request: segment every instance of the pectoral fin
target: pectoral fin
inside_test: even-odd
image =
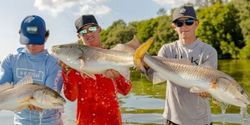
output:
[[[212,80],[210,84],[210,85],[212,89],[216,89],[218,86],[217,82],[215,81],[217,80]]]
[[[30,101],[31,98],[32,100],[32,97],[25,97],[19,100],[17,100],[18,103],[25,104]]]
[[[96,76],[93,74],[88,73],[84,72],[82,73],[81,71],[81,76],[87,75],[88,76],[94,79],[96,79]]]
[[[96,79],[95,75],[87,72],[84,72],[84,68],[85,64],[84,57],[79,57],[80,61],[80,65],[79,69],[80,69],[81,76],[87,75],[92,78],[95,79]]]
[[[215,106],[219,107],[220,103],[217,99],[216,101],[213,97],[212,102]]]
[[[26,105],[22,105],[15,109],[14,112],[19,112],[23,110],[28,108],[28,104],[24,104]]]
[[[84,57],[79,57],[80,65],[79,69],[80,67],[80,71],[84,71],[84,66],[85,64]]]
[[[117,70],[126,80],[130,80],[130,70],[127,68],[120,68]]]
[[[154,72],[153,75],[153,79],[152,80],[153,84],[159,84],[163,82],[166,82],[166,79],[162,78],[159,74],[158,72]]]
[[[16,112],[22,111],[22,110],[27,108],[30,103],[30,100],[33,98],[31,97],[27,97],[23,98],[21,100],[17,100],[18,103],[20,103],[20,106],[15,109]]]

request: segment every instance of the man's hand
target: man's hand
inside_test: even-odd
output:
[[[28,109],[31,110],[35,110],[39,112],[42,112],[44,110],[42,108],[34,106],[35,105],[28,105]]]
[[[106,70],[104,74],[105,76],[114,80],[121,75],[120,74],[118,71],[111,69],[107,69],[109,70]]]
[[[197,94],[203,98],[207,98],[212,96],[207,92],[201,92]]]

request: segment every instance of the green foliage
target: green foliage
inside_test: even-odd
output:
[[[234,42],[228,42],[230,43],[223,41],[221,41],[220,46],[221,51],[222,49],[222,54],[224,55],[225,59],[226,57],[229,58],[231,57],[232,58],[238,59],[239,57],[239,53],[240,49],[239,48],[235,46]]]
[[[240,58],[245,59],[250,59],[250,40],[249,38],[247,42],[246,40],[247,45],[240,51]]]
[[[149,38],[153,36],[157,27],[158,23],[157,20],[153,19],[148,19],[150,20],[145,20],[137,23],[136,29],[137,31],[137,36],[140,40],[145,41]]]
[[[152,46],[149,52],[151,52],[149,53],[156,55],[159,50],[162,45],[168,43],[172,42],[178,39],[178,35],[177,34],[173,29],[171,26],[171,18],[168,16],[161,16],[155,19],[158,20],[158,25],[155,32],[153,36],[156,42],[154,43],[153,48]]]
[[[233,3],[238,11],[239,11],[238,16],[239,14],[240,21],[239,19],[240,26],[242,30],[242,32],[244,36],[244,41],[245,41],[247,45],[244,47],[240,53],[240,58],[248,58],[249,60],[250,56],[250,0],[233,0]]]
[[[241,32],[241,29],[239,25],[238,20],[239,19],[237,15],[238,11],[236,10],[232,4],[226,4],[224,5],[220,3],[217,3],[212,6],[203,8],[198,11],[198,17],[200,20],[200,26],[197,31],[197,35],[205,42],[212,45],[218,52],[219,58],[239,58],[239,50],[245,46]]]
[[[119,43],[125,43],[132,39],[134,34],[135,34],[135,29],[132,27],[128,27],[124,21],[123,20],[120,20],[116,21],[109,27],[105,30],[104,29],[101,33],[101,39],[102,43],[105,48],[110,48]]]
[[[249,40],[250,36],[250,0],[233,0],[233,2],[236,8],[239,12],[238,14],[240,18],[240,25],[242,29],[242,32],[245,37],[248,37]]]

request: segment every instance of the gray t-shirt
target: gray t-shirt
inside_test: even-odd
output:
[[[175,84],[168,80],[167,85],[165,107],[165,111],[164,109],[163,117],[177,124],[184,125],[203,125],[211,123],[211,112],[208,99],[205,99],[194,93],[191,93],[189,89],[179,86]],[[215,49],[209,45],[200,41],[198,38],[197,40],[192,43],[188,45],[183,45],[180,41],[176,41],[172,43],[163,45],[159,51],[158,56],[163,57],[169,58],[184,59],[188,59],[195,65],[208,65],[212,67],[217,68],[217,53]]]

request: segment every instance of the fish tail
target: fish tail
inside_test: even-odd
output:
[[[126,45],[129,45],[127,46],[134,48],[132,49],[136,49],[140,46],[140,42],[136,36],[135,34],[133,38],[133,39],[126,43]]]
[[[144,72],[145,72],[144,63],[143,61],[142,63],[142,60],[145,54],[152,44],[154,42],[152,37],[150,38],[138,48],[136,50],[133,57],[134,59],[134,63],[136,68],[141,71]]]

